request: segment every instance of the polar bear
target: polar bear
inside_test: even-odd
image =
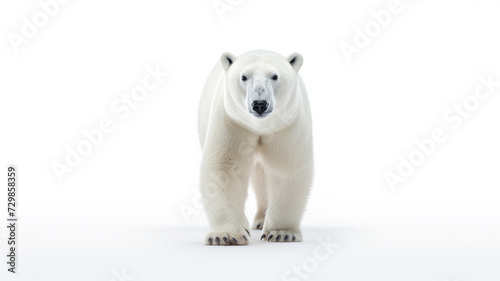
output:
[[[238,57],[228,53],[223,53],[205,83],[199,106],[198,127],[202,153],[200,173],[200,185],[203,205],[209,220],[211,231],[204,239],[206,245],[247,245],[249,237],[249,223],[244,212],[247,190],[250,180],[255,190],[258,208],[252,227],[263,231],[261,240],[273,242],[294,242],[302,241],[300,226],[312,182],[313,166],[313,150],[311,113],[306,89],[298,72],[304,60],[300,54],[294,53],[286,57],[270,51],[257,50],[244,53]]]

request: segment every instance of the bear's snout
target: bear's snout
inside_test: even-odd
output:
[[[252,102],[252,110],[261,115],[268,109],[269,104],[267,101],[263,100],[256,100]]]

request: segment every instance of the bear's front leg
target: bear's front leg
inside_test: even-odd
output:
[[[244,212],[249,176],[250,161],[246,159],[235,159],[230,152],[224,152],[217,155],[204,155],[202,162],[200,178],[201,182],[201,190],[204,207],[211,227],[211,232],[206,235],[204,243],[208,245],[246,245],[250,236],[249,230],[249,224]]]
[[[307,201],[312,180],[312,167],[308,167],[291,173],[281,173],[277,172],[269,173],[270,186],[269,193],[269,208],[268,208],[261,239],[262,240],[273,242],[297,242],[302,241],[302,237],[300,225]]]

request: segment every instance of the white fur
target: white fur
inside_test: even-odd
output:
[[[199,135],[202,148],[202,160],[200,172],[200,181],[203,203],[210,223],[211,231],[205,238],[205,244],[237,245],[248,244],[249,224],[244,212],[248,184],[251,180],[257,195],[258,209],[253,225],[253,229],[263,229],[262,240],[271,241],[298,241],[302,240],[300,225],[312,181],[313,161],[313,149],[310,107],[305,87],[298,73],[302,63],[302,57],[296,53],[286,57],[267,51],[251,51],[236,57],[228,53],[223,54],[209,76],[204,88],[199,107]],[[252,111],[251,101],[257,98],[269,101],[268,114],[259,115]],[[242,81],[242,75],[248,76],[246,81]],[[275,74],[279,79],[272,79]]]

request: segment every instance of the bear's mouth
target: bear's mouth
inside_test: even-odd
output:
[[[265,119],[269,114],[267,113],[263,113],[265,114],[251,114],[258,119]]]
[[[251,112],[251,115],[258,119],[264,119],[266,118],[271,114],[272,110],[272,109],[269,110],[265,112],[260,114],[255,112]]]

